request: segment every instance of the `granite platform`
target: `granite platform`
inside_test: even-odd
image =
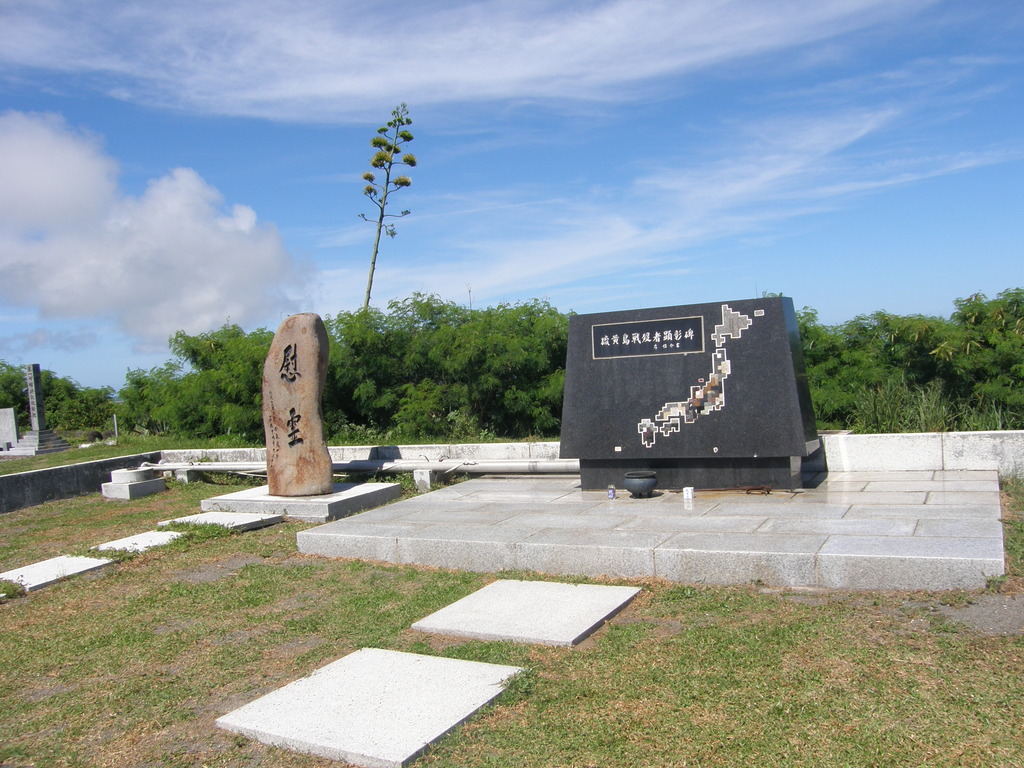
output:
[[[605,491],[581,491],[579,476],[488,476],[477,478],[297,533],[299,549],[302,553],[487,572],[536,571],[548,574],[622,578],[660,578],[679,583],[722,585],[756,583],[775,586],[864,590],[939,590],[984,588],[988,579],[1005,573],[998,474],[995,470],[924,471],[835,472],[808,477],[803,488],[766,494],[735,491],[697,491],[689,502],[681,493],[657,491],[652,499],[632,499],[619,490],[619,498],[609,499]]]

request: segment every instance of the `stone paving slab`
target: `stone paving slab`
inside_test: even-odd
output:
[[[108,559],[79,556],[59,556],[44,561],[0,573],[0,579],[10,581],[21,584],[26,591],[32,591],[49,585],[55,582],[73,575],[89,572],[105,567],[114,561]]]
[[[978,589],[1003,571],[998,479],[996,471],[923,471],[836,473],[825,476],[816,486],[766,495],[701,491],[689,502],[678,493],[664,492],[652,499],[610,499],[598,492],[583,491],[559,477],[513,480],[481,477],[417,497],[406,514],[404,501],[298,533],[299,550],[305,553],[371,559],[482,571],[533,570],[551,574],[665,579],[690,583],[741,584],[757,581],[776,586],[858,589]]]
[[[155,547],[165,545],[185,534],[175,531],[151,531],[100,544],[93,548],[100,551],[117,550],[136,552],[142,552]]]
[[[306,522],[324,522],[348,516],[364,510],[385,504],[401,496],[401,486],[397,483],[334,483],[334,493],[314,496],[287,497],[270,495],[268,486],[246,489],[201,501],[201,510],[205,512],[223,512],[273,514]]]
[[[218,727],[256,739],[263,743],[370,768],[402,768],[500,694],[506,681],[523,670],[517,667],[419,655],[379,649],[362,649],[334,662],[305,677],[256,700],[216,720]]]
[[[220,512],[206,512],[160,522],[156,526],[161,527],[174,523],[202,524],[219,525],[233,530],[242,531],[251,530],[276,524],[283,521],[283,516],[279,514],[267,514]]]
[[[640,588],[596,585],[498,580],[413,624],[412,628],[426,633],[486,640],[501,640],[559,646],[574,646],[592,634],[607,620],[619,612],[640,592]]]

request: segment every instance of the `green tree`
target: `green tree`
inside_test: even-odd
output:
[[[170,340],[170,349],[177,359],[148,372],[138,370],[129,372],[126,385],[121,391],[122,411],[127,426],[171,433],[184,436],[209,437],[225,435],[236,435],[247,441],[258,442],[263,439],[262,412],[262,368],[273,336],[272,332],[262,329],[247,333],[236,325],[226,325],[217,330],[192,336],[180,331]]]
[[[59,376],[52,371],[43,368],[41,375],[43,406],[47,427],[56,430],[104,430],[110,426],[115,407],[112,399],[113,391],[110,387],[95,388],[82,386],[70,378]],[[0,408],[15,408],[19,428],[23,433],[30,429],[25,371],[25,366],[14,366],[0,359]]]
[[[402,439],[475,439],[487,435],[514,437],[558,434],[569,318],[541,300],[474,310],[433,296],[418,295],[390,303],[387,312],[375,310],[342,313],[325,321],[332,341],[332,357],[344,362],[331,368],[324,409],[347,408],[343,421]]]
[[[390,194],[400,189],[411,185],[411,179],[404,175],[396,175],[399,166],[415,167],[417,161],[413,154],[404,154],[399,158],[400,148],[414,139],[413,135],[405,127],[412,124],[406,104],[402,103],[392,111],[392,119],[378,129],[377,134],[371,141],[371,146],[376,150],[370,162],[371,166],[385,175],[379,183],[374,172],[365,172],[362,177],[367,183],[363,191],[378,209],[372,218],[360,213],[361,218],[376,225],[374,241],[363,308],[368,309],[376,263],[382,232],[392,238],[396,235],[395,226],[386,219],[406,217],[411,211],[404,210],[399,214],[387,214],[386,209]]]

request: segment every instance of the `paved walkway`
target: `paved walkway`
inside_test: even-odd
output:
[[[810,479],[808,488],[765,495],[701,491],[688,503],[679,492],[663,492],[650,499],[608,498],[604,491],[580,491],[578,476],[481,477],[298,533],[299,550],[306,553],[489,572],[524,570],[555,574],[636,578],[656,577],[682,583],[713,584],[761,583],[782,586],[854,589],[934,590],[983,588],[988,578],[1003,574],[1003,548],[998,479],[996,471],[903,471],[831,474]]]

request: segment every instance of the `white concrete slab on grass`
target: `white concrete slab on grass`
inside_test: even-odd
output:
[[[0,574],[0,579],[21,584],[26,591],[32,591],[53,583],[69,576],[96,570],[114,562],[108,559],[79,556],[59,556],[41,562],[8,571]]]
[[[382,505],[399,498],[402,492],[400,483],[335,483],[331,494],[294,497],[270,496],[268,486],[247,489],[203,500],[200,507],[204,511],[218,511],[244,513],[271,513],[306,522],[325,522],[352,515],[363,510]]]
[[[263,743],[371,768],[401,768],[501,693],[505,681],[522,670],[516,667],[427,656],[377,649],[362,649],[334,662],[305,677],[256,700],[216,720],[218,727],[256,739]]]
[[[184,534],[180,532],[170,531],[150,531],[97,545],[94,549],[103,551],[108,550],[118,550],[134,552],[142,552],[154,547],[165,545]]]
[[[278,514],[233,513],[229,512],[205,512],[193,515],[160,522],[156,525],[160,527],[173,523],[204,524],[220,525],[233,530],[244,531],[273,525],[283,521],[283,516]]]
[[[101,484],[101,494],[104,498],[126,500],[131,500],[166,491],[166,484],[163,478],[156,478],[147,480],[128,482],[111,482]]]
[[[596,585],[499,580],[413,624],[413,628],[427,633],[465,637],[484,640],[504,640],[562,646],[575,645],[593,633],[606,620],[620,611],[640,592],[639,588]]]

